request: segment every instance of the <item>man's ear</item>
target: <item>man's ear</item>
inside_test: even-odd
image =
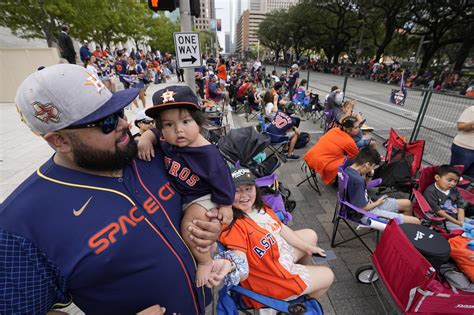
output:
[[[436,181],[440,180],[441,176],[437,174],[436,173],[434,177],[435,181]]]
[[[71,140],[69,136],[66,133],[62,132],[50,132],[45,135],[44,134],[44,138],[53,149],[57,152],[64,153],[68,153],[72,151]]]

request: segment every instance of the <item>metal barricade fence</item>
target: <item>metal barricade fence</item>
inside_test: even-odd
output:
[[[361,77],[357,78],[323,73],[312,71],[300,70],[300,79],[309,79],[308,88],[320,93],[320,100],[324,103],[324,97],[329,93],[332,86],[337,86],[344,90],[346,99],[353,99],[357,100],[356,110],[362,113],[363,118],[367,119],[367,124],[375,128],[374,133],[377,137],[386,140],[388,136],[390,128],[394,128],[408,140],[423,139],[426,143],[423,162],[432,165],[450,163],[450,149],[453,139],[456,134],[456,123],[463,110],[470,106],[474,105],[474,99],[463,96],[427,90],[407,89],[407,96],[403,106],[393,104],[389,101],[392,89],[399,89],[398,85],[376,82]],[[285,69],[281,67],[275,67],[279,74]]]
[[[457,132],[457,121],[464,110],[470,106],[474,106],[474,99],[465,96],[448,94],[426,90],[426,99],[420,111],[419,120],[413,131],[411,139],[422,139],[426,141],[424,159],[425,162],[432,165],[445,164],[450,162],[451,151],[450,150],[453,139]]]

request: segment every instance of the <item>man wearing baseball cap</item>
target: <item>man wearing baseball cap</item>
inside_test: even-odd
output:
[[[203,314],[211,294],[194,286],[195,266],[191,253],[178,233],[181,216],[181,197],[167,182],[161,155],[148,162],[136,160],[137,147],[131,136],[123,110],[138,95],[138,90],[130,89],[111,94],[99,79],[81,66],[62,64],[44,68],[30,75],[19,87],[16,98],[17,109],[26,125],[35,133],[42,136],[56,153],[11,194],[0,207],[0,280],[0,314],[44,314],[56,307],[62,307],[73,302],[87,314],[131,314],[160,305],[170,312],[186,314]],[[220,223],[202,221],[191,227],[196,246],[204,250],[218,237]],[[217,271],[221,261],[214,261]],[[215,284],[219,279],[218,275],[213,278]]]

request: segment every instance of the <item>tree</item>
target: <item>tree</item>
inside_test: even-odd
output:
[[[258,37],[262,45],[274,51],[276,60],[274,61],[277,62],[281,51],[282,52],[291,47],[291,43],[288,35],[286,31],[287,29],[287,22],[289,18],[289,14],[283,10],[278,10],[268,14],[267,14],[265,19],[260,23],[258,31]]]
[[[360,13],[364,21],[364,29],[368,30],[371,36],[372,42],[376,49],[375,60],[379,60],[394,37],[397,33],[397,30],[402,29],[403,25],[409,20],[409,15],[406,14],[410,1],[408,0],[387,0],[383,1],[371,0],[358,0]]]
[[[57,42],[57,37],[60,32],[60,27],[68,21],[70,16],[74,14],[74,10],[70,1],[62,0],[27,0],[23,1],[9,0],[2,0],[0,3],[0,25],[11,29],[14,34],[22,38],[29,39],[37,38],[46,40],[48,47],[52,47],[53,42]]]
[[[337,64],[339,59],[339,55],[348,47],[351,42],[355,42],[354,40],[359,32],[363,22],[359,16],[357,4],[349,0],[322,1],[316,0],[306,0],[302,4],[309,4],[311,9],[311,15],[319,17],[317,19],[313,18],[312,29],[313,36],[319,36],[321,42],[321,46],[330,62]]]
[[[179,21],[173,22],[166,17],[161,11],[160,13],[152,18],[149,25],[147,25],[147,34],[150,39],[149,45],[162,51],[167,52],[174,53],[175,49],[173,37],[173,32],[180,32],[180,25]]]
[[[474,21],[472,12],[474,4],[468,0],[431,0],[429,1],[413,1],[410,8],[410,12],[413,16],[412,20],[413,24],[406,28],[411,34],[423,36],[423,56],[419,71],[422,72],[428,67],[437,50],[444,46],[464,41],[464,32],[454,32],[455,29],[468,29]]]

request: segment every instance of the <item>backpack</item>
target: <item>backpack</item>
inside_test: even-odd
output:
[[[301,132],[299,136],[298,137],[297,141],[295,145],[295,149],[299,149],[304,147],[309,143],[310,139],[310,137],[309,133],[305,132]]]

